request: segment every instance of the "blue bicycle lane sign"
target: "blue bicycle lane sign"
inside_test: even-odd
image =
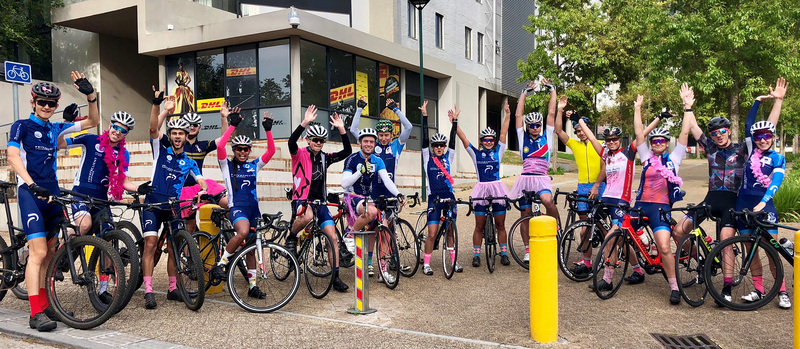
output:
[[[31,66],[27,64],[8,61],[5,61],[4,64],[5,80],[9,82],[13,82],[25,84],[31,84],[32,81]]]

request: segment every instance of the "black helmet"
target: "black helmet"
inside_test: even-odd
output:
[[[42,98],[59,100],[61,96],[61,92],[59,88],[53,84],[48,82],[40,82],[32,86],[31,92],[32,98]]]
[[[613,127],[606,128],[603,133],[605,138],[612,137],[622,137],[623,134],[621,129],[619,127],[611,126]]]
[[[731,124],[730,120],[724,117],[714,117],[709,121],[708,126],[707,128],[709,132],[712,131],[723,128],[730,128]]]

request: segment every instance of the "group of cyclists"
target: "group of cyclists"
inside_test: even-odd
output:
[[[532,215],[534,205],[542,204],[547,215],[560,219],[548,173],[557,138],[573,151],[578,169],[578,194],[616,205],[631,205],[636,154],[643,166],[635,207],[646,213],[664,264],[672,305],[680,302],[670,241],[689,233],[693,224],[687,216],[674,225],[659,212],[682,199],[680,169],[690,132],[705,149],[709,163],[709,190],[704,202],[712,207],[711,214],[721,219],[723,239],[734,235],[736,224],[728,210],[745,208],[769,212],[769,220],[778,220],[772,198],[782,181],[786,160],[772,149],[776,125],[788,84],[781,78],[769,94],[757,98],[746,121],[746,142],[731,143],[730,120],[718,116],[708,123],[706,136],[691,111],[695,101],[692,89],[684,83],[680,92],[685,109],[676,147],[669,153],[670,132],[658,124],[674,115],[664,111],[644,128],[641,111],[643,96],[636,98],[634,117],[635,140],[628,146],[622,146],[623,130],[612,126],[603,131],[604,145],[593,134],[589,119],[567,110],[567,96],[559,98],[552,80],[541,79],[550,96],[546,117],[540,112],[524,113],[526,97],[538,87],[530,81],[521,92],[514,116],[523,171],[510,191],[499,178],[511,118],[508,102],[504,106],[506,116],[499,132],[488,127],[480,131],[477,146],[471,143],[457,122],[461,111],[456,107],[447,113],[452,125],[449,135],[437,133],[422,141],[422,156],[427,184],[427,236],[420,250],[424,275],[433,275],[430,259],[444,209],[457,209],[446,201],[455,201],[452,167],[457,136],[474,164],[479,179],[470,196],[475,199],[472,267],[480,267],[481,242],[488,211],[493,215],[502,265],[510,265],[505,219],[508,201],[495,198],[515,198],[522,215]],[[64,113],[64,122],[52,121],[62,93],[57,86],[46,82],[33,85],[30,117],[12,124],[8,146],[8,160],[17,176],[19,205],[29,248],[25,277],[30,306],[30,326],[44,332],[57,327],[45,291],[44,269],[54,252],[53,226],[65,217],[50,197],[59,195],[56,155],[59,149],[81,147],[83,151],[72,191],[100,199],[121,200],[125,191],[144,195],[144,203],[163,203],[165,199],[217,197],[219,205],[227,209],[236,234],[221,251],[219,261],[209,272],[211,278],[223,279],[225,266],[262,218],[258,203],[257,175],[276,153],[272,132],[273,118],[267,112],[262,120],[268,150],[252,159],[253,140],[243,135],[233,136],[242,120],[239,107],[221,106],[222,135],[215,140],[198,140],[202,118],[193,111],[174,118],[175,98],[154,87],[148,133],[153,157],[151,180],[137,185],[126,176],[131,158],[124,138],[136,125],[135,117],[121,110],[112,114],[107,128],[99,135],[86,134],[73,137],[69,134],[95,127],[100,123],[96,92],[84,75],[73,71],[74,88],[87,96],[88,118],[79,121],[75,107]],[[393,121],[379,120],[372,129],[358,127],[367,99],[360,97],[349,130],[356,138],[360,149],[354,153],[341,114],[330,115],[330,131],[338,132],[343,149],[333,153],[322,150],[329,137],[329,129],[317,123],[317,108],[311,105],[289,138],[292,184],[291,192],[292,222],[284,247],[296,254],[299,234],[314,217],[333,243],[333,288],[342,293],[349,289],[339,276],[339,244],[333,217],[325,205],[308,211],[307,201],[328,199],[327,169],[334,163],[344,161],[341,180],[350,228],[355,231],[370,229],[378,218],[384,216],[372,200],[382,197],[396,197],[402,203],[406,201],[394,182],[400,157],[412,131],[412,125],[393,99],[386,100],[386,107],[395,113],[403,128],[396,139]],[[146,309],[157,308],[153,287],[153,274],[160,227],[166,222],[174,222],[174,211],[164,205],[141,213],[143,243],[141,261]],[[98,208],[77,204],[71,208],[77,234],[87,234]],[[202,176],[204,156],[216,150],[223,186]],[[247,296],[257,298],[267,296],[257,287],[253,255],[245,258],[250,286]],[[168,266],[168,300],[182,300],[172,260]],[[756,121],[756,113],[762,100],[775,99],[768,121]],[[590,250],[574,265],[574,273],[590,273],[593,267]],[[381,263],[377,269],[380,282],[395,283],[387,268],[398,267]],[[625,280],[631,284],[645,281],[641,266],[632,264],[633,274]],[[563,129],[565,110],[578,138],[571,139]],[[606,268],[598,288],[609,288],[614,268]],[[618,227],[625,212],[609,210],[613,230]],[[528,262],[528,225],[522,224],[521,234],[525,247],[524,262]],[[456,259],[455,248],[447,247],[456,272],[464,271]],[[782,285],[779,305],[784,308],[792,306]],[[577,210],[583,219],[590,210],[590,203],[580,202]],[[757,280],[750,297],[757,300],[764,292]],[[184,216],[190,233],[196,229],[193,215]],[[373,276],[371,241],[367,269]],[[172,245],[167,244],[168,259],[173,259]],[[536,202],[532,202],[526,192],[536,192]],[[427,116],[427,101],[418,109]],[[301,147],[298,143],[303,135],[308,145]],[[226,145],[230,142],[233,157],[228,156]],[[105,294],[101,275],[99,295]]]

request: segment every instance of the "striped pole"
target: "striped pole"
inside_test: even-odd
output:
[[[377,311],[369,307],[369,280],[366,276],[365,267],[365,252],[367,249],[369,235],[375,233],[372,231],[365,232],[363,231],[353,231],[355,244],[355,305],[347,310],[348,313],[355,314],[369,314]]]

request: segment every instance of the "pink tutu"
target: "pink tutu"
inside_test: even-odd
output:
[[[343,196],[343,200],[345,204],[348,209],[347,220],[349,227],[353,227],[358,216],[357,210],[357,206],[364,198],[363,196],[355,194],[350,193]]]
[[[523,197],[523,191],[532,191],[539,193],[544,190],[550,191],[552,194],[551,180],[548,175],[537,176],[525,175],[520,175],[512,188],[510,197],[515,198]]]
[[[181,190],[180,200],[190,199],[196,196],[200,192],[201,188],[199,184],[195,184],[195,185],[187,187],[183,187],[182,192]],[[208,187],[208,194],[212,195],[216,195],[226,190],[223,186],[210,179],[205,179],[206,183]],[[189,210],[183,210],[182,215],[184,219],[187,218],[195,213],[195,211]],[[199,207],[206,203],[201,203],[196,206]],[[181,205],[184,207],[190,204],[186,203],[187,204]]]
[[[471,196],[473,198],[496,197],[507,197],[512,198],[506,186],[503,182],[498,180],[499,181],[485,182],[478,182],[473,189]],[[476,205],[488,206],[487,200],[477,200],[472,202]],[[507,203],[502,200],[493,200],[493,203],[504,205]]]

